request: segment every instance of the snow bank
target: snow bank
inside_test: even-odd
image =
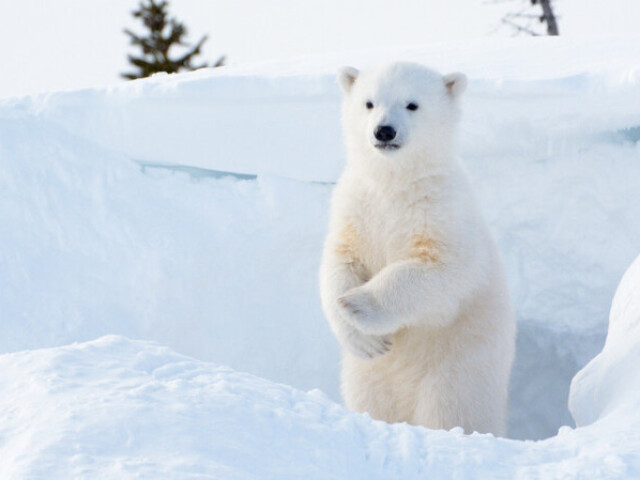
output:
[[[153,78],[111,88],[52,94],[0,102],[0,326],[0,352],[56,346],[113,333],[160,342],[184,354],[220,363],[301,389],[319,388],[338,400],[338,349],[320,310],[316,279],[332,181],[341,168],[342,150],[338,117],[340,95],[332,77],[336,66],[347,63],[360,66],[392,58],[416,59],[445,71],[464,70],[471,76],[461,137],[463,156],[504,257],[519,322],[518,355],[513,376],[510,435],[517,438],[544,438],[572,420],[567,409],[568,387],[573,374],[600,350],[606,331],[607,309],[619,275],[635,256],[640,240],[640,220],[634,207],[640,203],[640,154],[634,129],[640,124],[638,42],[574,43],[552,39],[523,39],[507,46],[492,43],[473,46],[442,46],[399,52],[368,53]],[[141,168],[138,163],[179,165],[181,169]],[[249,174],[245,180],[219,174],[220,170]]]
[[[146,173],[124,156],[102,148],[35,117],[0,110],[0,221],[3,229],[0,238],[0,331],[0,353],[90,340],[111,333],[157,341],[199,358],[212,360],[306,389],[319,388],[337,395],[338,350],[319,307],[316,279],[325,226],[324,220],[330,187],[262,177],[256,181],[237,181],[229,178],[192,180],[189,175],[148,168]]]
[[[506,43],[503,39],[476,43],[437,45],[413,49],[339,54],[288,62],[205,70],[181,75],[158,75],[153,78],[106,88],[38,95],[13,102],[15,107],[31,112],[101,146],[144,162],[184,165],[241,173],[274,175],[307,181],[334,181],[342,167],[342,144],[338,119],[341,96],[334,79],[337,68],[348,63],[360,67],[397,59],[418,61],[443,71],[462,70],[473,80],[466,101],[462,140],[464,155],[504,153],[508,148],[519,151],[577,136],[615,132],[620,129],[640,126],[640,72],[637,43],[629,40],[604,42],[600,39],[589,42],[564,39],[521,39]]]
[[[148,342],[135,342],[111,335],[92,342],[47,350],[30,351],[0,356],[0,440],[0,476],[4,479],[43,478],[52,479],[85,478],[159,478],[168,479],[213,478],[236,479],[326,478],[326,460],[334,470],[339,461],[324,456],[346,436],[356,441],[354,426],[369,419],[352,419],[343,408],[331,403],[321,393],[307,394],[244,374],[194,360]]]
[[[574,377],[571,386],[571,395],[569,399],[570,409],[577,425],[581,427],[598,422],[606,422],[613,429],[640,431],[640,417],[638,413],[640,402],[640,373],[637,368],[640,363],[640,257],[638,257],[625,274],[616,292],[611,311],[607,338],[602,352]]]
[[[638,287],[640,257],[620,287],[613,310],[608,343],[625,347],[612,353],[606,347],[601,356],[579,375],[572,389],[572,407],[579,424],[594,411],[590,406],[594,392],[613,386],[613,394],[598,398],[593,424],[573,430],[565,426],[555,438],[537,442],[497,439],[491,435],[464,435],[461,430],[435,431],[403,424],[390,425],[344,409],[317,390],[307,393],[180,355],[156,344],[111,336],[87,343],[0,355],[0,476],[7,479],[36,478],[146,478],[181,479],[210,478],[241,479],[337,479],[564,478],[634,478],[640,474],[640,418],[635,407],[640,400],[637,374],[632,368],[640,353],[640,317]],[[621,374],[618,364],[628,365]]]

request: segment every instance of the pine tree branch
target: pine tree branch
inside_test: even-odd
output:
[[[120,75],[122,77],[129,80],[133,80],[141,78],[145,78],[136,74],[124,73]]]
[[[205,34],[201,39],[193,48],[182,56],[178,58],[175,62],[176,63],[186,68],[190,68],[190,63],[193,56],[199,55],[202,46],[208,37]]]

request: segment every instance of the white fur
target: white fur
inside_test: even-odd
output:
[[[465,173],[454,154],[454,134],[458,116],[457,101],[467,85],[463,74],[442,75],[414,64],[399,63],[363,73],[351,68],[341,70],[338,79],[345,93],[343,120],[348,163],[334,191],[330,223],[320,273],[322,305],[343,351],[342,390],[347,407],[389,422],[407,422],[433,428],[463,427],[466,432],[477,431],[505,435],[508,383],[514,351],[515,326],[499,256],[489,232],[478,211]],[[398,150],[379,150],[374,132],[379,125],[392,125],[397,131]],[[419,106],[414,112],[405,107],[412,102]]]

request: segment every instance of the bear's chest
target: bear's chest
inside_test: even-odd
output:
[[[432,203],[427,195],[408,196],[384,197],[374,196],[364,199],[360,205],[357,226],[360,247],[358,255],[366,268],[373,275],[389,264],[400,260],[414,258],[424,261],[436,261],[444,238],[443,212],[439,205]]]

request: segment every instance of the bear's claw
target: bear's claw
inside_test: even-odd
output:
[[[383,311],[372,295],[364,289],[360,288],[356,288],[349,291],[337,300],[338,305],[344,320],[366,335],[377,336],[381,336],[390,334],[397,330],[397,326],[393,323],[393,319]]]
[[[386,354],[390,349],[392,345],[391,338],[388,336],[381,336],[366,335],[351,326],[348,326],[344,346],[353,354],[358,357],[366,359],[371,359]]]

